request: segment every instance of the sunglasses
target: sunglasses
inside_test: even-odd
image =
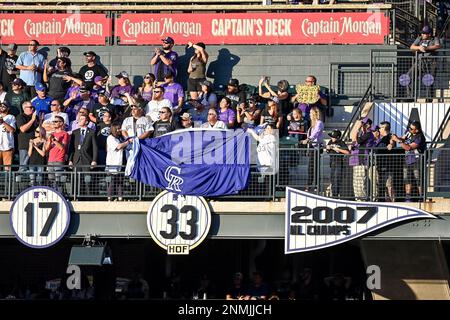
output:
[[[153,93],[161,93],[161,91],[153,91]]]
[[[35,133],[40,133],[40,131],[38,130],[36,130]]]
[[[315,81],[311,80],[306,80],[305,82],[309,83],[313,83]]]
[[[164,114],[168,112],[165,111],[159,111],[159,114]]]
[[[27,46],[37,46],[37,44],[30,44]]]
[[[33,108],[33,106],[24,106],[24,108]]]
[[[52,121],[52,123],[61,123],[63,121],[58,120],[56,121]]]
[[[151,79],[151,77],[147,76],[145,76],[144,79]]]

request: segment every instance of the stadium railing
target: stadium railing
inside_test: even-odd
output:
[[[446,49],[442,49],[438,50],[436,55],[432,56],[423,56],[408,49],[373,49],[371,52],[370,64],[371,62],[370,75],[374,99],[385,99],[393,101],[416,101],[419,99],[435,99],[440,102],[450,99],[450,50]]]
[[[292,143],[291,146],[281,146],[279,150],[279,169],[277,174],[261,173],[256,166],[252,166],[248,188],[235,195],[213,198],[217,200],[246,200],[273,201],[278,198],[283,198],[286,186],[296,188],[339,199],[350,199],[361,198],[361,190],[365,191],[363,200],[372,201],[387,201],[386,183],[393,187],[395,200],[400,201],[405,200],[405,186],[404,171],[407,166],[407,156],[402,149],[397,149],[389,154],[381,154],[379,149],[369,149],[368,154],[356,155],[331,155],[324,150],[299,148],[297,143]],[[48,186],[57,190],[70,200],[91,201],[104,201],[117,199],[121,201],[151,201],[162,189],[146,185],[124,175],[123,171],[116,173],[105,172],[105,166],[96,166],[93,170],[89,167],[60,167],[61,171],[51,172],[43,165],[41,170],[30,171],[28,166],[11,166],[9,171],[2,167],[0,173],[0,198],[11,201],[23,191],[32,186]],[[408,173],[412,183],[422,191],[411,194],[411,199],[421,201],[434,197],[450,197],[450,148],[435,148],[426,150],[425,154],[416,154],[409,156],[414,158],[415,164]],[[330,157],[342,160],[342,169],[338,171],[340,184],[337,190],[332,184]],[[358,172],[350,165],[357,157],[363,165]],[[116,189],[107,190],[113,185],[121,186],[121,192]],[[310,160],[312,172],[308,172]],[[359,178],[353,174],[359,173]]]

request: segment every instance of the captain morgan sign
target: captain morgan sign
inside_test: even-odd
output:
[[[422,210],[410,207],[384,203],[380,203],[345,201],[322,197],[287,187],[286,191],[287,197],[286,205],[285,238],[285,254],[292,253],[310,251],[333,246],[359,237],[373,231],[395,223],[407,220],[420,218],[433,219],[437,217]]]
[[[358,13],[345,12],[335,13],[326,13],[249,13],[213,14],[123,14],[115,20],[115,33],[120,39],[120,44],[160,44],[163,37],[170,36],[174,39],[176,44],[185,44],[189,41],[210,44],[346,44],[383,44],[385,36],[389,35],[389,18],[381,12],[366,13],[362,12]]]
[[[2,43],[9,43],[26,44],[32,39],[38,40],[40,44],[65,44],[100,45],[105,45],[105,38],[112,36],[111,21],[103,14],[81,14],[77,13],[71,14],[28,14],[2,14],[0,17],[0,34]]]

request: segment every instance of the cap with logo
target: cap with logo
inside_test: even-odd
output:
[[[120,73],[115,76],[118,78],[129,78],[129,76],[127,72],[125,71],[121,71]]]
[[[421,33],[424,34],[431,34],[432,32],[432,30],[430,26],[426,25],[427,26],[424,26]]]
[[[12,82],[12,84],[17,85],[26,86],[26,84],[22,79],[18,78],[14,79]]]
[[[200,84],[205,86],[209,87],[212,87],[212,82],[207,80],[204,81]]]
[[[181,117],[183,119],[191,119],[191,115],[188,113],[183,113]]]
[[[233,278],[236,280],[242,280],[243,278],[243,274],[240,272],[236,272],[238,273],[235,273]]]
[[[84,56],[88,56],[88,55],[96,57],[97,56],[95,52],[91,51],[87,51],[89,52],[84,52],[83,54]]]
[[[7,50],[12,51],[17,51],[17,45],[14,43],[10,44],[9,44],[7,48]]]
[[[166,37],[162,39],[162,41],[170,44],[174,44],[174,39],[170,37]]]
[[[239,85],[239,81],[240,80],[236,79],[233,78],[229,80],[228,83],[229,86],[238,87]]]
[[[330,137],[338,139],[341,137],[341,131],[337,129],[335,129],[328,133],[328,134]]]
[[[79,92],[81,93],[85,93],[90,91],[84,86],[80,86],[79,88]]]
[[[97,94],[100,95],[102,95],[106,97],[107,98],[111,97],[110,96],[110,94],[106,90],[102,88],[103,89],[98,90]]]
[[[46,91],[47,87],[43,84],[39,82],[35,84],[35,89],[38,91]]]
[[[67,57],[70,56],[71,50],[67,47],[59,47],[59,50],[61,54],[62,52],[63,56]]]

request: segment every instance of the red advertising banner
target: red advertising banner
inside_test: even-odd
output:
[[[112,36],[111,21],[103,14],[78,14],[4,14],[0,15],[0,34],[2,43],[7,43],[26,44],[32,39],[36,39],[42,44],[66,44],[101,45],[105,45],[105,38]]]
[[[389,35],[389,19],[382,12],[368,13],[350,13],[346,12],[334,13],[324,13],[250,13],[228,14],[122,14],[115,22],[115,35],[121,38],[119,44],[160,44],[162,38],[169,36],[173,38],[176,44],[185,44],[189,41],[194,42],[203,42],[207,44],[383,44],[385,36]]]

